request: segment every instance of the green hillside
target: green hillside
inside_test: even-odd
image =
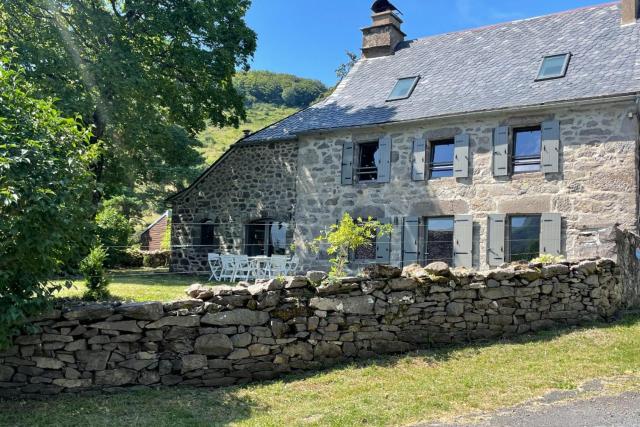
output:
[[[198,136],[203,145],[201,151],[208,165],[217,160],[228,148],[232,144],[240,139],[243,135],[243,130],[248,129],[254,132],[280,120],[298,111],[298,109],[270,104],[256,104],[247,109],[247,121],[238,128],[229,127],[223,128],[209,127]]]
[[[240,139],[243,135],[243,130],[247,129],[253,132],[268,126],[294,113],[326,95],[329,89],[320,81],[303,78],[289,74],[275,73],[267,71],[251,71],[238,74],[234,79],[234,84],[239,92],[243,94],[248,105],[247,110],[247,120],[237,128],[221,128],[209,127],[198,136],[203,145],[201,151],[208,165],[219,158],[228,148],[232,144]]]

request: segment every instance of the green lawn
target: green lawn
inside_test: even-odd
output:
[[[214,390],[170,389],[128,392],[123,394],[73,397],[59,397],[46,401],[12,402],[0,403],[0,424],[33,426],[48,425],[84,426],[134,425],[139,426],[186,426],[235,425],[258,426],[309,425],[353,426],[360,425],[403,425],[424,421],[430,421],[518,404],[553,389],[573,389],[588,380],[626,375],[637,379],[640,371],[640,317],[629,317],[617,324],[522,337],[514,341],[420,352],[407,356],[386,358],[339,367],[329,371],[284,379],[268,383]],[[633,381],[631,387],[638,387],[639,381]]]
[[[209,285],[216,285],[207,282],[208,276],[204,275],[200,276],[179,274],[169,274],[162,270],[151,271],[147,270],[127,270],[125,271],[113,271],[109,272],[110,278],[109,290],[114,300],[131,301],[160,301],[164,302],[187,298],[185,292],[188,286],[195,283],[201,283]],[[55,296],[61,298],[81,298],[86,289],[83,279],[73,280],[73,286],[69,289],[64,289]]]
[[[244,129],[249,129],[254,132],[270,125],[298,111],[297,109],[269,104],[263,104],[257,103],[247,110],[247,121],[239,126],[238,128],[230,127],[223,128],[209,127],[198,136],[203,145],[201,151],[206,160],[207,164],[215,162],[228,148],[232,144],[242,138]]]

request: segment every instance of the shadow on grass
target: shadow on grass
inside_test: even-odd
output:
[[[286,374],[275,380],[215,389],[178,387],[146,389],[138,390],[134,388],[113,394],[98,392],[88,397],[64,396],[51,398],[41,402],[16,401],[1,403],[0,408],[0,424],[18,424],[26,419],[20,416],[36,417],[35,413],[43,412],[42,419],[29,419],[32,425],[40,425],[52,420],[46,415],[68,408],[74,408],[74,425],[109,425],[112,419],[122,423],[130,421],[136,425],[152,425],[149,421],[154,420],[156,425],[225,425],[249,420],[256,415],[270,411],[271,407],[268,399],[257,401],[247,397],[245,392],[259,384],[266,387],[278,384],[285,385],[349,368],[392,367],[409,357],[422,359],[431,364],[443,363],[455,357],[456,352],[469,349],[481,351],[495,345],[515,345],[550,342],[570,333],[592,330],[604,330],[616,327],[636,327],[640,322],[640,314],[624,316],[612,323],[596,323],[522,335],[509,338],[423,349],[398,355],[391,355],[340,363],[301,373]],[[27,411],[27,415],[17,415],[16,411]]]

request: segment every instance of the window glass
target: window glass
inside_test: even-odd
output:
[[[430,178],[453,177],[454,140],[447,140],[445,141],[435,142],[431,144],[430,167]]]
[[[369,240],[369,245],[364,245],[356,249],[353,254],[355,260],[376,260],[376,248],[377,236],[373,235]],[[371,218],[372,222],[376,220],[375,218]]]
[[[356,174],[359,182],[377,181],[378,175],[378,166],[380,162],[379,143],[377,142],[370,142],[359,144],[358,148],[359,152]]]
[[[566,74],[566,68],[568,64],[569,54],[562,54],[560,55],[549,56],[544,58],[538,75],[538,79],[544,79],[562,77]]]
[[[509,219],[508,247],[510,248],[510,261],[528,261],[540,255],[540,215],[524,215],[522,216],[511,216]]]
[[[388,100],[392,100],[405,99],[411,96],[412,93],[418,80],[418,77],[407,78],[399,79],[396,84],[388,98]]]
[[[541,168],[541,131],[539,126],[534,128],[518,129],[514,130],[513,169],[514,173],[523,172],[539,171]]]
[[[453,258],[454,246],[453,242],[454,228],[454,217],[439,217],[437,218],[427,218],[426,223],[426,264],[438,261],[446,262],[449,266],[453,266]]]

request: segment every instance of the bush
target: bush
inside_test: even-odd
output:
[[[554,264],[559,263],[565,261],[565,259],[562,255],[542,254],[540,256],[530,261],[533,263],[540,264]]]
[[[171,251],[152,251],[150,252],[143,252],[144,256],[143,261],[143,266],[152,268],[165,267],[169,266]]]
[[[86,299],[95,300],[103,300],[109,297],[108,286],[108,280],[106,276],[105,262],[107,258],[107,252],[101,244],[93,248],[89,254],[80,262],[80,270],[84,277],[87,289],[85,296]]]
[[[371,246],[375,238],[391,234],[393,229],[391,224],[382,224],[378,221],[368,218],[365,222],[359,217],[356,221],[346,212],[338,225],[331,225],[330,230],[324,232],[313,241],[312,246],[315,252],[319,252],[319,244],[327,244],[327,253],[331,256],[330,261],[332,266],[329,274],[330,278],[335,278],[343,276],[346,274],[345,270],[348,263],[350,253],[360,248],[364,247]]]
[[[143,267],[144,255],[142,251],[138,248],[128,248],[120,253],[118,266],[125,268],[138,268]]]
[[[26,320],[50,308],[51,296],[59,287],[52,286],[49,279],[55,275],[76,256],[76,248],[89,246],[91,209],[91,187],[93,180],[88,167],[95,153],[87,151],[89,134],[76,119],[62,117],[51,100],[37,96],[35,90],[24,78],[24,71],[13,64],[11,53],[0,49],[0,348],[9,344],[12,335],[17,334]]]

